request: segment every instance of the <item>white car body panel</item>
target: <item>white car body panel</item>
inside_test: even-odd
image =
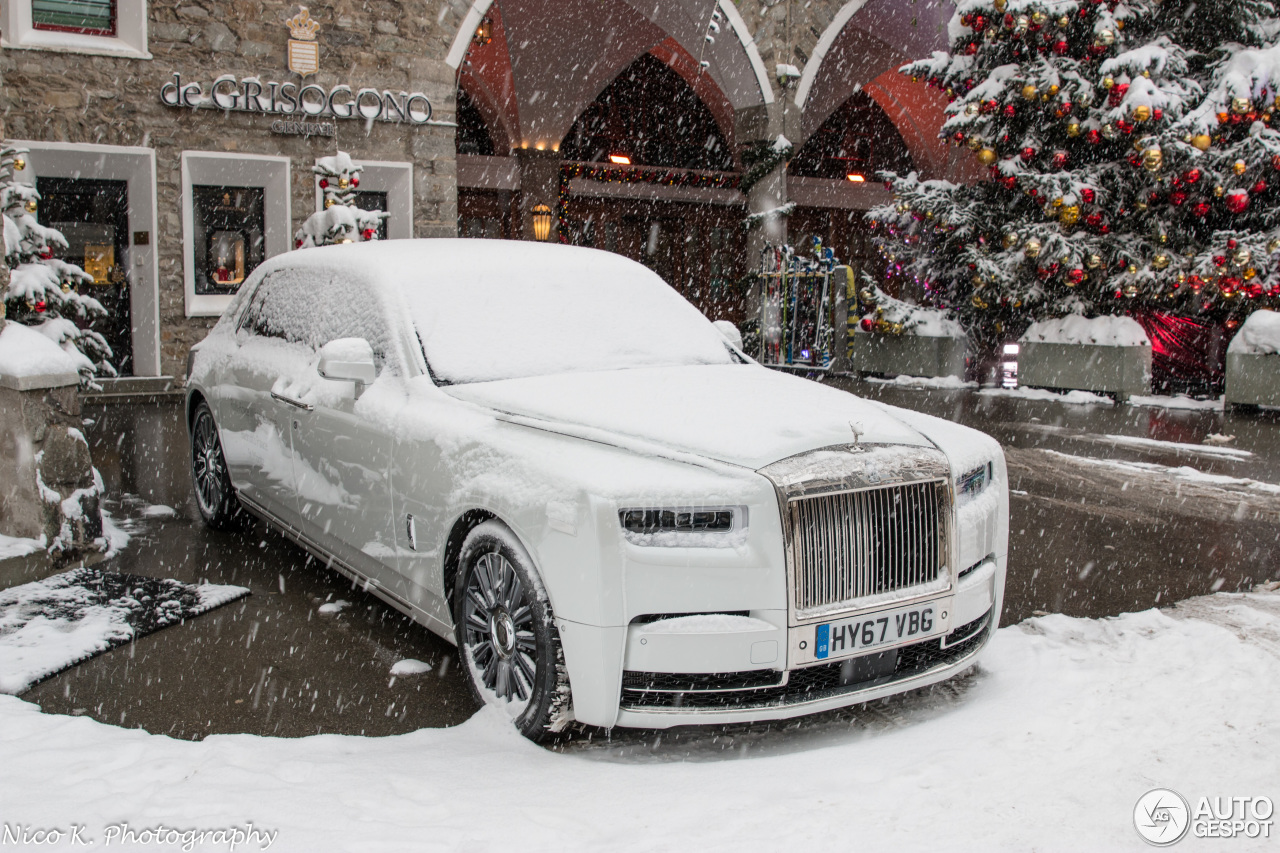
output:
[[[267,273],[291,264],[293,253],[272,260],[255,272],[223,319],[193,355],[187,394],[209,399],[227,452],[233,486],[248,505],[295,539],[430,629],[453,642],[449,581],[450,540],[469,513],[485,513],[510,527],[533,559],[557,619],[578,721],[595,725],[665,726],[781,718],[847,705],[947,678],[970,665],[991,633],[989,623],[970,654],[907,678],[816,700],[746,708],[623,708],[623,673],[776,673],[789,678],[797,643],[812,635],[816,621],[797,619],[790,600],[789,563],[780,490],[759,469],[789,457],[829,447],[832,460],[865,446],[900,446],[906,451],[944,454],[949,471],[951,572],[973,571],[950,584],[954,625],[998,619],[1003,597],[1008,535],[1008,487],[1003,455],[995,440],[959,425],[867,401],[750,363],[605,371],[440,387],[434,383],[409,325],[391,297],[385,311],[397,339],[378,378],[368,387],[320,379],[302,351],[275,360],[280,376],[260,375],[272,346],[236,327],[251,294]],[[732,547],[657,547],[636,544],[624,537],[618,510],[650,507],[731,507],[746,511],[745,535]],[[644,620],[671,614],[738,614],[738,619],[669,632]],[[992,480],[977,498],[957,504],[954,485],[968,470],[991,464]],[[279,438],[275,457],[243,451],[265,435]],[[290,496],[268,469],[287,461]],[[272,392],[308,406],[307,410],[270,397]],[[455,241],[396,241],[430,245]]]

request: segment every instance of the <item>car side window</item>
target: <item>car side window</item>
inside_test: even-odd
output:
[[[341,273],[300,269],[285,269],[272,272],[257,289],[240,327],[257,336],[278,338],[316,350],[332,340],[350,337],[365,338],[372,347],[379,373],[385,364],[390,347],[390,332],[377,295],[365,284],[348,280]]]

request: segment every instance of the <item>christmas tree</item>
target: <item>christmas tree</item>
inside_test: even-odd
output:
[[[982,349],[1016,335],[1032,320],[1076,314],[1092,316],[1157,310],[1216,317],[1280,303],[1280,279],[1276,272],[1275,184],[1280,183],[1280,137],[1272,127],[1272,102],[1277,93],[1274,5],[1268,0],[1227,0],[1209,5],[1189,0],[1063,0],[961,0],[950,25],[951,50],[905,66],[902,71],[946,91],[950,101],[942,133],[955,145],[968,147],[987,172],[985,179],[964,185],[884,172],[896,200],[869,212],[890,273],[928,301],[955,308]]]
[[[364,210],[355,204],[363,166],[355,161],[345,152],[339,151],[336,155],[320,158],[312,170],[320,178],[319,185],[323,194],[323,209],[311,215],[296,233],[294,245],[298,248],[376,240],[381,221],[389,215],[385,212]]]
[[[4,258],[10,270],[10,279],[3,303],[3,317],[37,329],[67,351],[78,354],[84,381],[89,382],[95,374],[115,376],[116,372],[109,362],[113,352],[99,333],[77,325],[105,316],[107,312],[97,300],[78,291],[81,286],[92,284],[94,279],[79,267],[53,257],[54,249],[67,249],[68,245],[61,231],[40,225],[36,217],[40,195],[33,185],[16,182],[15,173],[26,169],[26,149],[0,145],[0,211],[3,215]]]

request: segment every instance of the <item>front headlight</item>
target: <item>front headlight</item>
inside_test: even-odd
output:
[[[747,513],[745,507],[677,507],[659,508],[625,508],[619,510],[619,519],[623,534],[627,541],[637,545],[664,547],[734,547],[745,541]]]
[[[994,465],[990,461],[965,473],[958,478],[956,484],[957,505],[962,505],[979,496],[992,481],[994,474]]]

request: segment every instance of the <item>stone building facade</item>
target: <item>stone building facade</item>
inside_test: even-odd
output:
[[[676,71],[709,110],[733,152],[727,174],[745,171],[744,151],[784,135],[797,152],[844,103],[860,93],[892,122],[915,167],[933,176],[963,176],[966,168],[936,136],[944,105],[937,93],[914,87],[893,69],[942,44],[951,5],[933,0],[634,0],[318,0],[304,7],[282,0],[81,0],[88,20],[50,24],[43,0],[4,0],[0,46],[0,106],[9,139],[32,149],[27,176],[42,192],[42,220],[69,233],[76,262],[91,260],[106,297],[115,293],[125,326],[116,336],[130,356],[124,372],[139,376],[183,376],[187,351],[212,325],[239,277],[262,258],[292,248],[294,231],[319,204],[314,160],[343,149],[368,166],[362,188],[389,212],[386,237],[451,237],[460,231],[459,198],[499,199],[511,216],[499,236],[532,239],[534,206],[561,206],[551,240],[565,220],[564,200],[580,197],[599,208],[626,204],[633,219],[659,203],[717,211],[724,223],[794,203],[814,212],[806,222],[836,222],[821,211],[842,211],[843,223],[883,197],[880,187],[804,177],[788,179],[784,162],[743,194],[651,181],[610,188],[566,176],[558,147],[575,120],[637,57],[654,56]],[[477,109],[496,148],[489,155],[460,154],[456,123],[462,98]],[[761,229],[731,251],[747,257],[765,237],[785,237],[785,216],[767,233]],[[93,15],[110,15],[110,27],[94,25]]]

